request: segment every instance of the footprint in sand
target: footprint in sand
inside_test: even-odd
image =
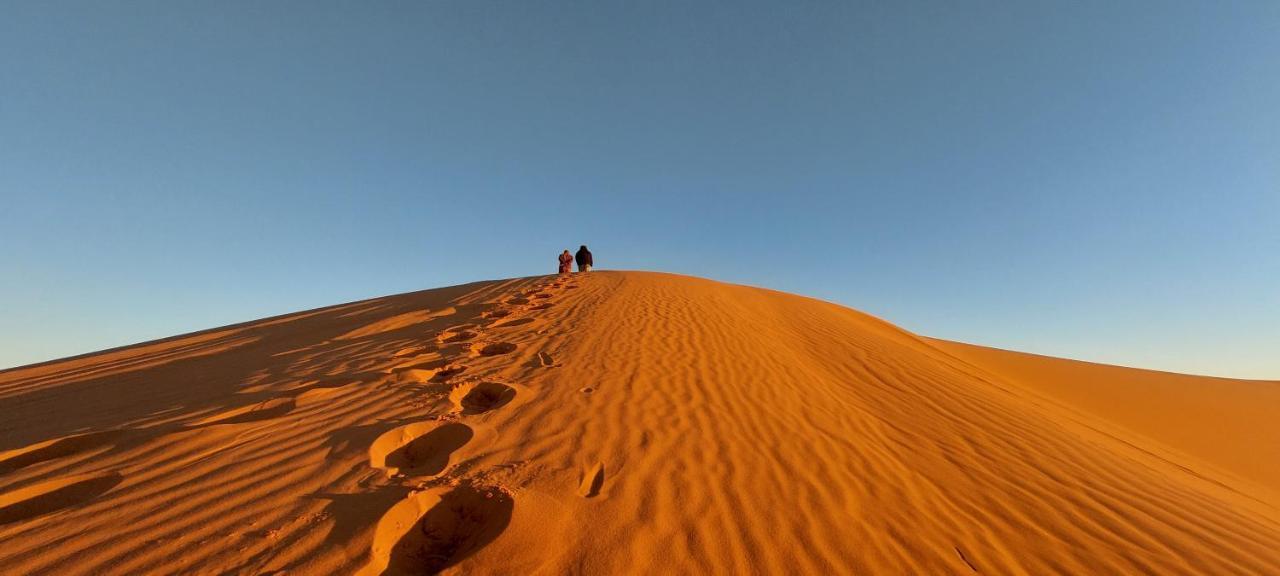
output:
[[[534,368],[547,368],[556,367],[553,357],[549,354],[545,352],[538,352],[536,356],[530,360],[530,361],[526,366]]]
[[[455,405],[455,410],[464,415],[472,415],[484,413],[501,407],[510,402],[516,396],[516,391],[513,387],[497,382],[481,382],[476,384],[460,386],[452,391],[450,395],[450,401]]]
[[[546,302],[532,307],[531,310],[545,310],[550,308],[554,306],[554,304],[550,302]]]
[[[448,381],[467,370],[467,366],[457,365],[448,365],[438,370],[430,379],[431,382],[443,383]]]
[[[447,468],[452,454],[472,439],[474,432],[470,427],[459,423],[418,422],[393,429],[379,436],[369,448],[370,464],[373,468],[384,470],[389,477],[399,473],[411,476],[436,476]]]
[[[487,319],[503,318],[512,314],[514,312],[510,309],[501,308],[486,312],[481,316]]]
[[[535,294],[535,298],[542,299],[549,299],[553,297],[553,295],[545,293],[538,293],[540,294]]]
[[[431,491],[417,494],[395,506],[380,522],[375,532],[372,562],[364,573],[372,574],[382,572],[394,574],[433,574],[455,565],[473,554],[498,537],[510,523],[515,503],[510,494],[498,487],[463,485],[444,492]]]
[[[394,385],[407,385],[425,382],[443,383],[466,371],[467,367],[462,365],[452,364],[447,360],[433,360],[428,362],[395,368],[386,379],[388,383]]]
[[[40,462],[56,459],[113,445],[125,433],[120,430],[113,430],[76,435],[43,442],[19,449],[0,454],[0,473],[12,472]]]
[[[507,300],[506,303],[512,305],[524,305],[529,303],[530,301],[529,299],[522,297],[514,297]]]
[[[493,328],[502,328],[518,326],[528,324],[534,322],[535,318],[520,318],[506,321],[494,325]]]
[[[473,355],[486,356],[494,356],[506,354],[513,352],[517,349],[517,345],[509,342],[495,342],[491,343],[480,343],[472,345],[472,351]]]
[[[441,334],[439,342],[448,344],[461,342],[471,340],[478,336],[478,333],[468,330],[463,330],[452,333]]]
[[[211,425],[238,424],[254,422],[277,418],[285,415],[294,410],[296,406],[295,398],[291,397],[269,399],[260,403],[231,410],[205,418],[193,424],[198,426]]]
[[[578,492],[580,496],[587,498],[591,498],[598,495],[603,485],[605,478],[604,463],[597,462],[585,471],[580,480],[580,484]]]
[[[413,346],[404,347],[397,350],[391,354],[391,358],[401,358],[428,354],[436,351],[435,346],[417,345],[411,345]]]
[[[122,481],[123,477],[116,473],[97,475],[79,475],[42,482],[0,494],[0,525],[21,521],[85,503],[112,489]]]
[[[359,574],[409,574],[436,573],[460,562],[496,538],[510,522],[515,502],[511,494],[500,488],[463,484],[454,488],[414,493],[387,512],[376,527],[371,561]],[[390,476],[439,476],[449,469],[451,455],[472,440],[475,434],[471,427],[458,423],[419,422],[395,428],[379,436],[369,448],[370,465]],[[483,414],[505,406],[516,397],[516,387],[498,382],[483,381],[455,386],[449,396],[456,413],[466,416]],[[489,357],[513,353],[518,347],[514,342],[476,342],[470,345],[472,355]],[[421,367],[432,372],[431,381],[445,381],[462,372],[466,367],[436,363]],[[597,464],[596,479],[586,482],[584,496],[595,497],[603,482],[603,467]],[[496,327],[529,324],[534,319],[524,318],[499,323]],[[500,318],[510,314],[510,310],[494,310],[485,316]],[[551,366],[550,354],[538,353],[537,361]],[[404,376],[416,374],[425,370],[406,370]]]

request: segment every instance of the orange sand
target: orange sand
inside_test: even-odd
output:
[[[666,274],[595,272],[585,275],[486,282],[364,301],[0,372],[0,572],[7,574],[406,574],[442,571],[463,574],[1116,574],[1275,574],[1280,565],[1280,383],[1195,377],[1073,362],[923,338],[851,309],[787,294]]]

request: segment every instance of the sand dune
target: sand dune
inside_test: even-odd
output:
[[[1047,396],[1078,412],[1075,417],[1103,429],[1122,429],[1121,438],[1132,438],[1133,432],[1143,436],[1136,444],[1159,454],[1172,454],[1170,460],[1204,472],[1214,467],[1214,478],[1224,474],[1235,476],[1231,484],[1247,483],[1251,496],[1262,490],[1271,503],[1280,502],[1280,382],[1239,380],[1177,374],[1104,365],[1027,354],[934,339],[935,345],[984,369],[988,375]]]
[[[1264,574],[1280,572],[1279,384],[1174,375],[1031,356],[923,338],[851,309],[782,293],[666,274],[595,272],[473,284],[368,300],[0,372],[0,566],[5,574],[626,574]]]

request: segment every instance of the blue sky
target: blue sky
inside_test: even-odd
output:
[[[0,22],[0,267],[0,366],[12,366],[349,300],[478,280],[553,272],[558,251],[589,243],[601,268],[673,271],[801,293],[856,307],[927,335],[1075,358],[1194,373],[1280,380],[1280,2],[884,3],[488,2],[309,3],[27,2],[7,4]]]

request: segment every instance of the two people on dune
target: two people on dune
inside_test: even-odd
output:
[[[592,255],[585,245],[581,245],[575,256],[571,255],[567,248],[559,257],[559,267],[558,272],[561,274],[567,274],[572,272],[572,264],[576,261],[579,272],[590,272],[593,263]]]

